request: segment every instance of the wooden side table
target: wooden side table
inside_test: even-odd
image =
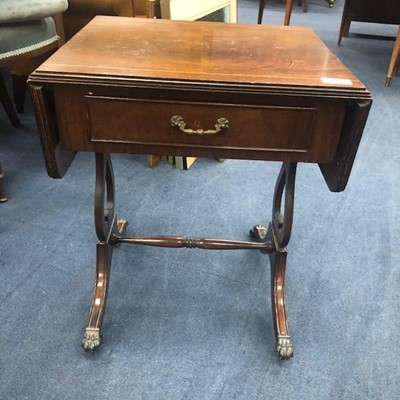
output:
[[[64,175],[77,151],[96,152],[95,227],[98,239],[97,246],[96,281],[83,346],[85,350],[93,350],[100,345],[102,323],[105,310],[110,266],[114,247],[120,243],[164,247],[227,250],[242,249],[259,250],[270,257],[272,278],[272,308],[278,355],[288,359],[294,354],[286,317],[284,290],[287,249],[292,227],[296,167],[298,162],[318,163],[330,191],[341,191],[345,189],[372,101],[370,93],[309,28],[159,20],[147,20],[98,16],[31,75],[30,82],[48,175],[58,178]],[[125,231],[127,221],[116,217],[114,179],[110,153],[119,153],[188,155],[198,157],[251,160],[266,160],[283,162],[276,182],[271,222],[251,229],[252,241],[174,236],[126,236]]]
[[[341,24],[338,37],[338,42],[339,46],[343,37],[347,37],[349,34],[350,26],[352,21],[371,23],[391,24],[395,25],[399,24],[400,16],[400,2],[397,0],[382,0],[378,1],[374,0],[345,0],[342,16]]]

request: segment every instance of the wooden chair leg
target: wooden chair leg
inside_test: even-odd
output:
[[[27,79],[25,76],[19,75],[14,75],[13,73],[12,77],[13,89],[14,101],[17,112],[22,113],[24,112],[24,108],[25,98],[27,83]]]
[[[147,155],[147,166],[150,168],[154,168],[159,164],[161,160],[161,156],[151,155]]]
[[[396,73],[400,60],[400,27],[399,27],[397,36],[392,54],[391,59],[388,70],[385,85],[388,87],[392,78]]]
[[[13,105],[8,93],[8,92],[2,75],[0,71],[0,100],[9,119],[13,126],[19,126],[20,122]]]
[[[285,11],[284,24],[286,26],[288,26],[290,23],[291,14],[293,5],[293,0],[287,0],[286,3]]]
[[[288,26],[290,22],[291,15],[293,4],[293,0],[286,0],[285,12],[284,23],[285,26]],[[263,13],[265,5],[266,0],[260,0],[259,3],[258,23],[259,24],[263,23],[262,22]]]
[[[260,0],[259,3],[258,21],[257,23],[259,24],[263,23],[262,22],[263,13],[265,5],[265,0]]]
[[[6,202],[7,200],[7,198],[5,194],[3,182],[4,175],[3,174],[1,164],[0,165],[0,202]]]
[[[341,43],[342,37],[348,37],[351,22],[351,18],[348,14],[349,2],[348,0],[345,0],[345,2],[343,10],[341,23],[339,32],[338,41],[338,45],[342,44]]]

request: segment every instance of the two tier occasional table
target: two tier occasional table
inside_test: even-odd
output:
[[[83,346],[85,350],[94,350],[101,342],[101,331],[106,302],[110,264],[114,247],[121,243],[178,248],[182,247],[223,250],[254,249],[269,255],[272,274],[272,307],[278,354],[282,359],[292,357],[293,349],[287,322],[284,297],[286,257],[292,226],[296,166],[298,162],[318,163],[330,191],[341,191],[345,189],[372,101],[370,93],[309,28],[160,20],[152,20],[98,16],[34,72],[30,78],[38,126],[48,173],[51,177],[62,178],[78,151],[96,153],[95,228],[98,237],[97,248],[96,280]],[[173,236],[129,236],[125,234],[126,221],[116,217],[114,179],[110,153],[165,154],[217,158],[283,162],[276,182],[271,222],[251,229],[251,241]]]

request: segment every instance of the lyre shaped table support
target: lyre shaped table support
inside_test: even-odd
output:
[[[114,245],[112,242],[113,235],[121,234],[125,231],[127,224],[126,220],[117,220],[114,210],[115,206],[114,200],[115,196],[115,191],[113,169],[110,156],[108,154],[96,153],[96,168],[95,201],[94,212],[96,233],[98,238],[96,260],[96,275],[92,298],[92,304],[89,315],[89,319],[82,344],[83,348],[87,351],[92,351],[101,344],[101,336],[100,332],[102,325],[106,304],[111,263]]]
[[[125,236],[127,220],[117,220],[115,212],[115,194],[113,170],[110,154],[96,153],[95,219],[95,226],[98,239],[97,246],[96,274],[91,307],[82,345],[86,351],[94,351],[101,343],[101,331],[106,305],[108,286],[113,248],[120,243],[136,244],[160,247],[185,248],[196,248],[216,250],[254,249],[269,254],[271,266],[271,293],[273,317],[279,358],[288,359],[294,354],[287,324],[284,295],[286,258],[287,254],[286,247],[289,241],[292,226],[295,176],[297,163],[284,163],[277,179],[274,196],[272,215],[272,220],[267,228],[261,225],[257,225],[249,232],[254,241],[245,241],[209,238],[198,238],[175,236],[137,236],[131,237]]]
[[[289,334],[285,302],[285,275],[286,269],[287,251],[286,247],[289,242],[292,228],[294,204],[295,180],[297,163],[284,163],[278,176],[276,183],[273,202],[272,216],[272,220],[267,229],[264,226],[256,225],[250,233],[252,237],[261,242],[267,242],[272,240],[275,244],[274,251],[267,253],[269,254],[271,270],[271,300],[278,355],[282,358],[287,359],[293,356],[293,348],[291,339]],[[282,208],[282,200],[285,201]]]

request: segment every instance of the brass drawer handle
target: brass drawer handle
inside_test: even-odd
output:
[[[215,129],[203,130],[205,129],[186,129],[186,124],[181,116],[176,116],[171,117],[171,126],[178,129],[182,132],[189,135],[212,135],[216,134],[221,131],[225,130],[229,127],[229,123],[228,119],[222,117],[218,119],[215,125]]]

